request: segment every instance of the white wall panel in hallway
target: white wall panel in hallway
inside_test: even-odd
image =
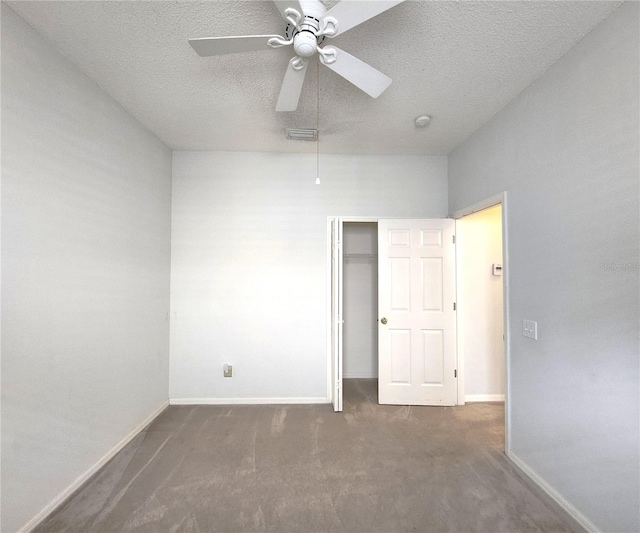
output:
[[[498,205],[456,220],[458,284],[458,329],[460,333],[458,349],[464,365],[463,369],[465,401],[503,401],[505,392],[505,364],[503,334],[504,323],[503,304],[503,271],[499,270],[499,275],[493,271],[493,264],[503,266],[502,251],[502,207]]]

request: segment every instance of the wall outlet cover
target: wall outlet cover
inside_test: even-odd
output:
[[[537,327],[537,322],[529,320],[523,320],[522,331],[522,335],[525,337],[530,338],[534,340],[538,340]]]

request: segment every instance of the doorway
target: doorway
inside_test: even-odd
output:
[[[374,222],[345,222],[343,228],[343,373],[345,401],[348,401],[350,393],[356,390],[366,390],[368,396],[374,395],[377,403],[378,350],[378,223]]]
[[[458,339],[458,358],[464,366],[461,374],[463,378],[458,389],[458,403],[495,401],[503,402],[505,397],[504,319],[503,296],[502,205],[498,204],[465,216],[456,221],[457,246]]]
[[[455,254],[454,221],[449,219],[365,219],[328,217],[328,250],[329,270],[328,287],[329,363],[328,398],[337,412],[342,410],[343,378],[375,379],[377,354],[378,400],[384,404],[409,405],[455,405],[457,396],[455,305]],[[355,285],[344,280],[344,268],[354,272]],[[362,309],[363,287],[370,305]],[[346,297],[359,305],[352,306],[350,301],[344,302],[346,290],[350,293]],[[349,343],[349,354],[345,355],[345,338]],[[385,289],[379,294],[376,306],[376,294],[380,287]],[[378,320],[377,313],[385,315]],[[376,241],[379,248],[376,255]]]
[[[456,222],[457,246],[457,258],[456,279],[459,305],[458,320],[458,366],[461,378],[458,384],[458,404],[480,401],[504,401],[504,451],[509,451],[510,415],[510,379],[509,364],[510,360],[509,315],[508,220],[507,191],[468,206],[452,214]]]
[[[378,379],[378,341],[377,318],[378,285],[377,238],[377,222],[346,222],[343,229],[344,291],[343,296],[344,320],[343,375],[344,379],[362,378],[367,379]]]
[[[489,382],[494,384],[501,383],[502,390],[497,392],[474,392],[472,386],[468,387],[469,399],[465,393],[464,369],[465,365],[462,346],[456,348],[457,368],[455,372],[457,391],[457,405],[463,405],[468,401],[499,401],[504,397],[505,434],[505,450],[509,450],[509,429],[510,425],[509,396],[509,310],[507,204],[507,192],[497,195],[457,211],[451,217],[458,223],[464,224],[463,218],[482,210],[496,206],[500,206],[501,257],[491,257],[492,276],[495,272],[502,289],[502,360],[502,369],[490,369],[486,377],[502,374],[502,380],[498,379]],[[378,229],[378,218],[343,217],[328,217],[327,260],[328,271],[327,312],[328,338],[328,365],[327,398],[337,412],[342,410],[343,325],[342,303],[343,287],[335,280],[342,280],[342,270],[345,263],[343,256],[343,225],[361,223],[363,232],[369,231],[370,239],[374,228]],[[373,255],[370,249],[361,252],[358,248],[350,248],[348,253]],[[460,269],[456,268],[456,285],[464,290],[460,277]],[[457,327],[459,340],[466,327],[463,320]],[[352,365],[350,372],[358,372]],[[372,261],[372,267],[376,265],[377,261]],[[499,269],[493,269],[494,263]],[[501,322],[499,318],[493,324]],[[369,359],[369,370],[372,365]],[[375,314],[374,306],[371,311]]]

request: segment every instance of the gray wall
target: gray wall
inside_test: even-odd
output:
[[[321,186],[315,186],[316,155],[308,154],[225,153],[221,152],[175,152],[173,168],[172,268],[171,273],[171,378],[170,395],[172,399],[219,401],[223,399],[265,401],[284,398],[294,401],[324,401],[327,397],[327,217],[336,215],[398,217],[446,217],[447,205],[446,157],[354,156],[320,156]],[[222,364],[233,363],[235,376],[231,379],[222,377]]]
[[[170,230],[171,152],[2,3],[2,482],[2,532],[13,532],[27,523],[168,399],[168,335]]]
[[[639,95],[639,3],[624,4],[460,147],[449,156],[449,196],[451,212],[500,192],[508,190],[508,278],[510,285],[511,451],[602,531],[640,531],[639,510],[639,269]],[[534,341],[521,336],[522,318],[538,321],[539,341]]]

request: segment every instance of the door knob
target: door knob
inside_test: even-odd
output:
[[[383,325],[386,324],[387,324],[387,320],[384,316],[383,318],[380,319],[382,320],[380,320]]]

